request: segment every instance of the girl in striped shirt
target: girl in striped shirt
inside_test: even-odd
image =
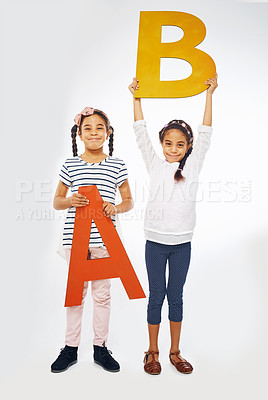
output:
[[[64,256],[69,264],[71,251],[76,207],[85,207],[88,203],[87,197],[77,192],[80,186],[96,185],[103,200],[103,212],[106,217],[111,218],[116,227],[116,214],[126,212],[133,208],[133,202],[128,180],[127,168],[123,160],[113,156],[113,143],[114,131],[106,114],[102,111],[87,107],[74,118],[75,124],[71,129],[73,157],[66,159],[61,169],[59,176],[60,181],[57,187],[53,205],[55,209],[60,210],[68,209],[63,232],[60,254]],[[109,371],[115,372],[120,370],[119,363],[114,360],[106,346],[108,336],[110,309],[110,279],[91,281],[91,292],[93,299],[94,361]],[[84,287],[82,304],[79,306],[67,307],[65,345],[57,359],[51,366],[51,372],[60,372],[64,371],[77,362],[77,352],[80,341],[81,327],[84,300],[87,292],[88,282],[84,282]],[[110,257],[93,220],[92,222],[88,254],[88,259]],[[78,156],[76,140],[77,135],[84,144],[85,152]],[[122,202],[115,206],[115,197],[118,186]],[[107,139],[109,139],[109,157],[104,153],[103,146]],[[71,191],[71,196],[67,197],[69,187]]]

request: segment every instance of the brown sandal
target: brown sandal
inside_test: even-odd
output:
[[[193,370],[193,368],[191,364],[180,356],[180,349],[179,351],[173,352],[169,354],[170,361],[175,367],[179,372],[186,374],[191,373]],[[177,362],[172,359],[171,357],[172,355],[176,355],[178,359],[178,361]]]
[[[161,367],[160,362],[155,359],[155,354],[159,354],[159,352],[153,351],[147,351],[146,353],[145,351],[144,364],[144,368],[145,372],[152,375],[156,375],[160,374],[161,370]],[[152,361],[148,362],[148,356],[151,355],[152,355]]]

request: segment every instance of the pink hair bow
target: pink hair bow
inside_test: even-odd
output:
[[[82,115],[92,115],[94,112],[94,108],[90,107],[88,107],[84,108],[81,112],[82,113],[77,114],[74,119],[75,124],[79,127],[80,125]]]

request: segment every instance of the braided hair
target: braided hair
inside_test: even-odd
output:
[[[109,156],[112,156],[114,148],[113,149],[114,134],[114,130],[112,126],[111,127],[110,122],[107,116],[104,112],[100,110],[94,109],[93,115],[94,114],[99,115],[103,120],[105,124],[106,130],[108,132],[110,131],[108,147],[109,145]],[[76,140],[77,133],[81,126],[84,118],[88,116],[86,115],[82,115],[81,119],[80,124],[79,126],[75,124],[71,129],[72,144],[72,148],[73,154],[74,157],[78,155],[78,152]]]
[[[163,143],[164,137],[167,131],[171,130],[172,129],[177,129],[181,131],[184,135],[187,141],[187,145],[191,145],[188,150],[180,161],[178,168],[174,175],[174,179],[177,181],[183,180],[185,179],[182,174],[181,172],[183,169],[185,165],[187,159],[191,153],[193,149],[192,145],[193,141],[193,133],[191,127],[187,123],[182,120],[173,120],[169,122],[169,123],[165,125],[159,133],[159,139],[161,143]]]
[[[114,134],[114,130],[112,126],[110,126],[110,128],[111,134],[110,132],[108,147],[109,145],[109,155],[112,156],[114,148],[113,147]]]
[[[78,127],[77,125],[74,125],[71,129],[72,144],[72,148],[73,154],[74,157],[78,155],[77,152],[77,147],[76,138]]]

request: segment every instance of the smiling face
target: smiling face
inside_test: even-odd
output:
[[[105,141],[109,136],[110,133],[107,133],[105,122],[99,115],[95,114],[84,118],[80,127],[78,134],[80,138],[85,144],[85,148],[92,151],[101,149]]]
[[[184,156],[190,147],[192,145],[188,145],[186,137],[179,129],[170,129],[165,132],[164,136],[163,141],[161,144],[163,149],[163,153],[167,161],[171,163],[175,162],[179,162]]]

